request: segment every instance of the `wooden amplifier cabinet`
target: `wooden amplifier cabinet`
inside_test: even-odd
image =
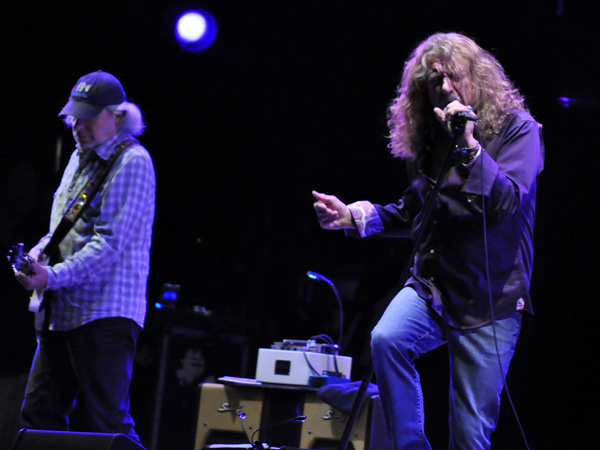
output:
[[[291,386],[271,384],[251,385],[232,383],[224,384],[206,383],[200,384],[200,401],[194,450],[201,450],[212,444],[240,444],[249,443],[253,433],[260,428],[253,438],[268,444],[272,447],[281,446],[299,447],[304,449],[337,450],[347,422],[348,414],[343,413],[324,402],[319,398],[315,388],[304,386]],[[375,394],[366,400],[351,434],[348,446],[348,450],[386,450],[391,448],[385,429],[379,396]],[[289,419],[299,415],[306,415],[306,421],[296,423]],[[243,412],[245,416],[242,423],[239,414]]]
[[[248,443],[253,432],[260,427],[264,394],[264,390],[239,388],[213,383],[201,383],[200,388],[200,400],[194,449],[199,450],[210,444],[216,443],[231,444]],[[240,416],[242,412],[246,415],[242,422]]]

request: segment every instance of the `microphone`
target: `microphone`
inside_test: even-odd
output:
[[[455,114],[451,118],[451,125],[454,131],[461,134],[464,132],[465,126],[467,121],[473,121],[477,122],[478,118],[474,116],[467,112],[460,112]]]
[[[460,112],[456,114],[455,113],[454,118],[459,118],[459,120],[462,120],[467,121],[465,120],[477,121],[477,117],[474,116],[467,112]]]

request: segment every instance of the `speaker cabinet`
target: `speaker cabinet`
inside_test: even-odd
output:
[[[124,434],[87,433],[77,432],[65,432],[23,429],[19,431],[11,450],[145,450],[143,447]]]
[[[247,376],[249,357],[248,339],[244,333],[246,325],[234,321],[235,326],[225,326],[224,318],[215,316],[203,317],[181,311],[161,311],[149,309],[148,325],[140,336],[130,391],[131,401],[131,413],[136,423],[136,431],[150,450],[192,450],[194,446],[198,404],[198,387],[200,383],[213,382],[223,375]],[[227,333],[234,328],[239,334]]]
[[[303,414],[308,417],[302,426],[299,447],[303,448],[324,450],[333,449],[337,450],[347,423],[348,414],[343,413],[322,401],[316,392],[306,392],[305,397]],[[379,395],[374,395],[366,399],[365,404],[360,413],[350,436],[348,448],[356,450],[382,450],[391,449],[385,428]]]
[[[197,423],[195,449],[199,450],[210,444],[216,443],[227,444],[240,444],[249,443],[253,432],[260,427],[262,415],[262,407],[264,399],[264,391],[255,389],[241,389],[214,383],[202,383],[200,387],[200,405]],[[243,423],[239,413],[244,413]]]
[[[205,449],[214,444],[240,444],[249,443],[255,430],[260,429],[253,437],[273,447],[289,447],[306,449],[337,450],[346,426],[348,415],[334,408],[321,400],[314,388],[268,384],[256,385],[242,385],[203,383],[200,387],[200,403],[196,433],[195,450]],[[348,450],[389,450],[391,446],[385,429],[379,395],[373,395],[366,400],[350,436]],[[304,422],[294,422],[291,418],[300,415],[307,415]],[[240,413],[244,413],[244,420],[240,420]]]

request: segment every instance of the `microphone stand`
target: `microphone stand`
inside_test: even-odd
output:
[[[454,148],[457,138],[464,132],[465,120],[457,120],[452,123],[454,132],[450,147],[446,154],[433,189],[424,206],[422,214],[423,218],[416,237],[409,257],[404,267],[396,289],[398,291],[403,288],[406,281],[415,256],[418,250],[419,245],[423,237],[424,231],[428,226],[434,201],[439,192],[443,177],[448,171]],[[374,369],[371,358],[369,362],[368,367],[363,377],[341,439],[338,450],[346,450],[353,429],[363,405],[367,388],[374,374]]]

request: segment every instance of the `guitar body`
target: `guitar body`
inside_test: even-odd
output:
[[[23,252],[23,244],[19,242],[19,244],[12,246],[8,253],[7,257],[16,275],[19,271],[27,275],[33,275],[33,270],[32,266],[35,261],[30,255]],[[45,310],[43,307],[43,299],[44,289],[35,289],[30,298],[28,310],[35,314],[35,328],[40,331],[45,319]],[[46,265],[48,261],[44,261],[39,264]]]
[[[34,290],[30,298],[28,307],[29,311],[34,312],[34,321],[36,330],[41,330],[43,326],[45,319],[45,309],[41,309],[43,301],[43,290]]]

